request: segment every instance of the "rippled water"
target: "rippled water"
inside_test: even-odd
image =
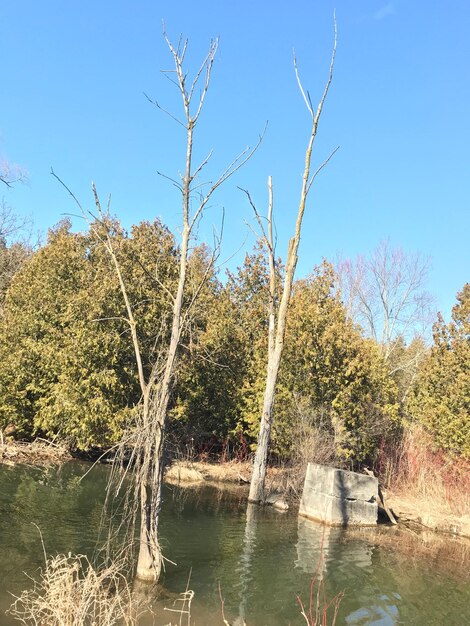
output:
[[[248,626],[264,626],[306,624],[300,615],[297,594],[308,604],[310,581],[317,568],[323,544],[326,557],[318,575],[324,579],[327,598],[344,591],[337,624],[387,626],[398,624],[416,625],[463,626],[470,624],[470,578],[465,543],[429,545],[410,533],[388,529],[352,531],[324,527],[290,513],[280,513],[268,508],[251,507],[246,511],[246,490],[221,491],[215,487],[185,488],[167,486],[163,506],[162,533],[166,556],[177,565],[168,563],[156,605],[170,607],[174,598],[189,585],[195,594],[191,615],[197,626],[221,625],[221,595],[224,599],[225,616],[232,623],[237,617],[245,618]],[[97,467],[80,481],[88,467],[79,463],[70,463],[58,469],[0,468],[0,625],[10,626],[13,622],[3,611],[12,601],[8,592],[18,593],[29,584],[24,572],[32,573],[43,563],[43,552],[38,530],[39,526],[47,553],[68,552],[92,553],[95,546],[107,476],[107,467]]]

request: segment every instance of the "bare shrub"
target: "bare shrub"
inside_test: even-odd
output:
[[[119,564],[114,564],[95,568],[85,555],[72,555],[71,553],[48,558],[37,579],[32,578],[33,588],[23,592],[10,607],[9,613],[24,626],[83,626],[87,625],[112,626],[119,624],[130,626],[137,624],[137,612],[132,601],[131,590]]]
[[[283,481],[282,490],[295,497],[300,497],[307,464],[310,462],[325,465],[337,465],[342,462],[338,455],[339,445],[337,435],[328,411],[312,406],[308,400],[303,398],[297,398],[291,410],[290,422],[291,426],[291,447],[289,467],[282,473]]]
[[[332,465],[338,461],[338,445],[337,436],[328,409],[314,407],[308,399],[296,398],[295,403],[291,410],[292,438],[292,451],[291,458],[294,465],[298,466],[313,462],[326,465]]]

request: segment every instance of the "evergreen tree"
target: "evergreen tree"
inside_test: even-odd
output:
[[[419,422],[429,431],[437,445],[450,453],[470,458],[470,285],[468,282],[457,296],[457,303],[452,310],[452,321],[446,325],[440,313],[433,329],[434,343],[428,356],[423,363],[407,407],[410,419]]]

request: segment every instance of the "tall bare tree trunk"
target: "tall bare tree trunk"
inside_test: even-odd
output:
[[[330,66],[329,76],[321,99],[316,111],[314,113],[309,93],[304,91],[298,73],[296,61],[294,56],[294,67],[299,87],[311,117],[312,123],[311,132],[305,155],[305,162],[300,199],[294,235],[289,242],[287,259],[281,299],[276,315],[274,286],[275,282],[275,253],[272,232],[272,183],[270,178],[268,184],[269,192],[268,233],[264,229],[261,219],[248,194],[262,232],[262,240],[267,249],[270,263],[270,290],[268,354],[267,371],[262,413],[249,493],[249,502],[262,503],[265,499],[265,482],[268,452],[272,428],[275,394],[284,343],[288,309],[291,296],[293,281],[298,258],[297,254],[300,241],[302,224],[308,194],[317,175],[329,161],[337,149],[336,148],[311,176],[312,151],[319,121],[332,79],[336,47],[336,20],[334,42]]]
[[[183,102],[185,121],[176,120],[186,129],[186,156],[185,171],[181,184],[177,184],[182,194],[182,206],[183,218],[178,287],[174,298],[171,335],[162,379],[156,383],[154,399],[149,402],[149,420],[150,443],[145,450],[146,459],[144,464],[147,469],[142,479],[146,488],[142,488],[141,505],[141,519],[146,520],[141,525],[140,545],[137,572],[137,577],[144,580],[157,580],[161,571],[162,557],[158,534],[163,476],[163,453],[165,425],[177,360],[177,352],[182,331],[189,309],[183,312],[183,304],[185,289],[190,239],[194,227],[216,189],[247,162],[259,145],[261,138],[252,150],[247,149],[234,159],[210,187],[206,193],[201,195],[199,204],[194,212],[190,215],[190,201],[193,182],[211,158],[211,153],[193,171],[192,164],[194,130],[198,121],[209,85],[212,67],[218,44],[218,40],[213,41],[206,57],[191,85],[186,85],[187,75],[182,66],[188,42],[179,42],[178,47],[174,47],[165,35],[166,40],[174,60],[176,80]],[[204,85],[195,108],[195,113],[191,113],[191,103],[194,91],[202,74],[205,78]],[[215,259],[213,255],[211,267]]]
[[[165,427],[175,372],[182,330],[188,323],[191,309],[207,279],[217,257],[220,241],[216,245],[207,269],[188,305],[184,302],[190,243],[194,229],[215,191],[248,161],[260,145],[264,131],[253,149],[246,148],[231,162],[213,182],[200,184],[198,177],[211,159],[212,151],[196,168],[192,166],[194,130],[198,122],[209,87],[213,63],[218,47],[218,40],[211,41],[208,53],[196,73],[192,82],[188,82],[187,70],[182,67],[189,42],[180,38],[175,48],[164,32],[164,37],[173,58],[174,66],[172,82],[177,86],[183,101],[184,116],[180,119],[160,106],[158,102],[152,102],[186,130],[186,149],[185,170],[179,181],[170,179],[181,192],[182,200],[182,224],[178,284],[174,295],[164,288],[172,303],[171,337],[165,351],[163,371],[159,368],[161,361],[151,364],[150,373],[146,376],[138,333],[139,321],[136,317],[112,238],[108,213],[103,213],[95,186],[92,185],[98,215],[94,217],[104,230],[95,229],[96,236],[101,240],[109,254],[117,276],[127,313],[126,320],[130,328],[141,393],[141,412],[130,436],[121,443],[121,453],[126,445],[132,447],[133,486],[131,500],[135,500],[140,516],[139,552],[136,573],[137,578],[146,581],[157,581],[162,567],[162,554],[159,539],[159,525],[163,478],[163,458]],[[56,176],[71,195],[86,219],[88,214],[68,187]],[[199,201],[191,211],[190,202],[196,187]],[[117,492],[123,486],[123,480],[113,475]],[[197,87],[199,96],[193,104],[193,97]]]
[[[163,479],[164,430],[174,376],[178,348],[182,327],[182,311],[187,269],[190,230],[188,218],[189,214],[189,191],[191,167],[192,141],[192,125],[188,126],[186,173],[183,185],[183,210],[184,222],[182,238],[178,286],[173,308],[172,331],[162,380],[157,384],[154,413],[149,415],[150,431],[150,444],[145,451],[147,458],[145,462],[146,475],[141,484],[141,492],[140,511],[141,517],[139,551],[136,575],[140,580],[155,581],[159,578],[163,562],[159,537],[159,526]],[[152,408],[152,401],[148,404]]]

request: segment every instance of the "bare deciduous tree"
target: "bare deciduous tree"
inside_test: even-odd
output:
[[[253,149],[246,148],[231,162],[213,182],[201,186],[198,177],[211,159],[212,152],[195,168],[192,163],[194,134],[209,87],[214,60],[218,46],[218,39],[212,41],[207,55],[190,83],[184,64],[189,40],[180,38],[175,47],[164,32],[164,37],[174,62],[174,70],[164,72],[176,86],[182,99],[183,115],[181,119],[155,101],[153,103],[186,130],[185,168],[179,180],[170,179],[180,192],[182,200],[182,217],[178,280],[175,292],[171,293],[158,279],[158,267],[156,273],[156,282],[164,289],[172,307],[170,339],[167,344],[154,351],[153,362],[147,375],[144,365],[138,330],[139,320],[136,308],[131,301],[110,228],[109,209],[103,210],[94,184],[92,185],[97,214],[92,214],[99,226],[95,230],[109,254],[118,279],[126,310],[126,322],[130,329],[141,392],[141,405],[135,421],[125,434],[118,452],[108,495],[119,493],[128,470],[120,471],[122,455],[129,449],[132,455],[126,467],[131,468],[133,479],[128,490],[126,501],[131,510],[125,521],[133,533],[137,510],[140,510],[140,536],[136,575],[140,580],[157,581],[160,575],[163,557],[159,539],[159,524],[164,465],[163,460],[165,426],[176,369],[180,339],[194,304],[215,262],[218,252],[217,242],[205,274],[194,292],[189,304],[185,304],[186,287],[190,244],[196,226],[215,191],[249,160],[260,144],[262,135]],[[76,202],[80,205],[71,191],[67,188]],[[196,196],[199,201],[193,207]]]
[[[343,300],[351,317],[363,326],[368,335],[375,339],[381,347],[385,359],[389,361],[402,340],[407,341],[418,335],[422,335],[430,325],[433,316],[431,311],[432,297],[423,289],[430,263],[419,254],[407,254],[400,248],[393,249],[387,240],[383,240],[369,257],[360,256],[354,261],[344,261],[339,263],[338,271]]]
[[[288,308],[291,296],[293,281],[298,258],[297,254],[301,236],[302,223],[309,192],[316,177],[329,161],[338,148],[334,150],[322,164],[312,173],[312,151],[322,110],[332,81],[337,39],[336,19],[334,29],[334,42],[329,71],[328,79],[318,106],[314,111],[309,92],[304,90],[299,75],[295,56],[294,65],[298,85],[311,118],[312,125],[305,155],[305,166],[302,179],[300,198],[294,235],[289,242],[281,295],[279,302],[276,302],[275,286],[276,278],[276,266],[272,219],[273,202],[272,179],[268,179],[269,202],[266,229],[249,193],[245,192],[254,211],[261,233],[260,238],[268,253],[270,272],[269,297],[268,356],[266,380],[260,426],[249,493],[249,501],[259,503],[265,501],[265,482],[267,458],[272,426],[275,392],[284,344]]]
[[[19,182],[24,182],[26,179],[26,173],[24,169],[17,165],[12,164],[6,160],[0,158],[0,182],[4,184],[8,187],[12,187],[14,183]]]
[[[3,312],[4,302],[7,291],[15,274],[26,260],[31,255],[33,248],[31,241],[31,234],[32,220],[29,218],[22,218],[17,216],[9,205],[3,199],[0,202],[0,313]]]

